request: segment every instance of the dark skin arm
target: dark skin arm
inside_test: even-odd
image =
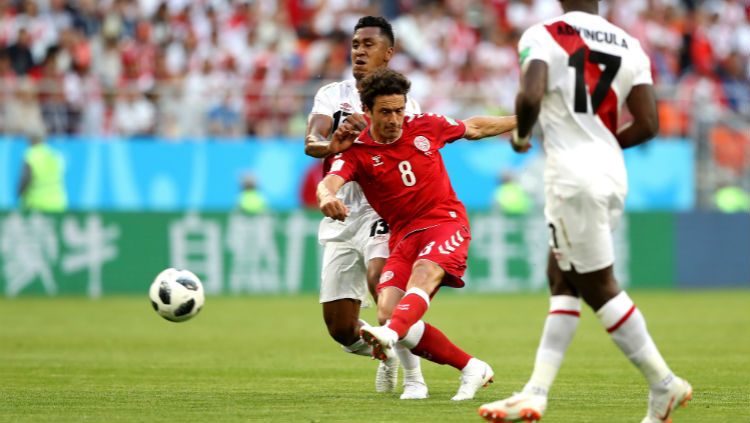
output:
[[[333,125],[333,119],[329,116],[321,114],[312,114],[309,120],[306,132],[305,141],[305,154],[312,157],[319,158],[324,158],[331,154],[329,147],[329,143],[328,138],[331,133]]]
[[[547,83],[548,67],[546,63],[540,60],[532,60],[529,65],[526,71],[522,74],[520,90],[516,97],[515,105],[517,120],[517,133],[520,138],[528,137],[531,133],[532,129],[538,118],[541,108],[541,104],[546,91]],[[528,150],[530,144],[519,146],[512,143],[511,144],[516,152],[524,152]]]
[[[620,129],[617,135],[617,139],[620,146],[624,149],[632,147],[643,143],[654,137],[658,132],[659,127],[658,116],[654,91],[651,85],[646,84],[634,86],[626,100],[626,102],[633,118],[632,123]]]
[[[19,182],[17,190],[17,194],[20,199],[28,188],[31,181],[31,170],[28,163],[24,163],[21,176]]]

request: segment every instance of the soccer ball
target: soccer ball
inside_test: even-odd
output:
[[[158,274],[150,287],[149,296],[154,310],[162,317],[173,322],[180,322],[188,320],[196,315],[203,307],[205,300],[203,287],[198,277],[190,271],[182,269],[169,268]]]

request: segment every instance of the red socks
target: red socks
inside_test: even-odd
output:
[[[429,306],[429,296],[423,290],[416,288],[412,288],[407,291],[405,295],[397,305],[391,317],[391,321],[388,325],[389,328],[395,331],[400,339],[404,337],[408,331],[410,327],[420,320],[426,312]]]
[[[425,327],[422,337],[411,352],[439,364],[447,364],[459,370],[463,369],[472,357],[454,344],[437,328],[425,323]],[[428,294],[419,288],[410,288],[396,307],[387,326],[398,334],[399,339],[404,338],[411,327],[421,319],[429,307],[430,299]]]
[[[415,348],[410,351],[415,354],[423,357],[433,362],[440,364],[446,364],[452,366],[460,371],[464,368],[472,357],[450,341],[440,330],[426,323],[425,328],[422,338]]]

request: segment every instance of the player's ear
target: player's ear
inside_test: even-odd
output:
[[[385,53],[384,58],[386,62],[389,62],[393,56],[395,51],[394,46],[388,46],[386,49]]]

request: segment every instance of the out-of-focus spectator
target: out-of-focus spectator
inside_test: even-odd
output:
[[[8,106],[13,99],[15,92],[17,88],[16,84],[17,76],[11,65],[10,59],[6,51],[0,49],[0,133],[6,131],[7,117],[6,115]]]
[[[220,102],[209,109],[206,117],[209,135],[222,138],[238,138],[244,134],[244,127],[242,118],[241,107],[233,97],[230,92],[226,92]]]
[[[59,70],[58,66],[59,54],[60,50],[56,47],[51,47],[47,55],[41,65],[39,71],[38,80],[39,98],[43,117],[48,133],[56,135],[66,134],[70,125],[66,100],[64,94],[64,74]]]
[[[255,215],[267,211],[267,202],[265,198],[258,188],[255,176],[251,174],[248,174],[243,176],[241,183],[241,192],[238,201],[238,206],[239,210],[246,214]]]
[[[530,25],[560,13],[559,0],[394,0],[386,2],[333,0],[329,1],[289,0],[285,2],[212,0],[75,0],[0,0],[0,49],[5,51],[16,74],[40,77],[43,62],[51,48],[58,51],[56,68],[66,82],[67,132],[78,134],[97,126],[79,122],[78,116],[102,116],[102,100],[80,102],[81,96],[70,94],[82,72],[105,91],[132,84],[152,98],[158,121],[154,134],[176,139],[203,137],[213,132],[205,118],[207,111],[221,108],[221,95],[228,87],[240,99],[246,134],[267,137],[297,134],[315,91],[322,83],[351,77],[347,43],[357,18],[367,14],[391,16],[397,40],[396,56],[391,61],[393,67],[409,75],[413,83],[413,94],[428,111],[461,117],[476,113],[497,113],[511,109],[518,86],[517,36]],[[750,123],[750,101],[743,93],[750,75],[750,7],[746,0],[706,0],[698,2],[673,0],[604,0],[599,3],[602,14],[636,35],[651,59],[656,90],[661,96],[660,110],[664,135],[688,135],[695,105],[708,105],[709,115],[733,114]],[[50,131],[61,132],[59,119],[50,124]],[[62,107],[55,106],[53,115],[61,118]],[[47,109],[53,104],[41,99]]]
[[[30,146],[25,155],[18,187],[18,195],[23,209],[44,212],[63,212],[67,207],[67,197],[64,182],[65,165],[62,156],[44,142],[44,134],[40,130],[28,134]]]
[[[718,189],[715,194],[715,204],[718,210],[724,213],[745,213],[750,212],[750,194],[737,186],[727,185]]]
[[[156,124],[156,111],[154,107],[141,91],[135,86],[129,85],[120,90],[118,99],[115,104],[114,111],[114,124],[116,133],[124,137],[135,138],[152,135]]]
[[[31,36],[26,28],[21,28],[18,32],[15,43],[8,48],[8,54],[14,71],[19,75],[25,75],[31,70],[34,65],[34,61],[31,50],[32,44]]]
[[[532,202],[530,197],[521,184],[516,180],[515,176],[511,172],[505,171],[499,176],[499,185],[496,189],[494,195],[494,205],[498,210],[504,214],[515,215],[524,215],[529,213],[532,208]]]
[[[7,105],[5,118],[6,126],[5,130],[11,134],[16,134],[41,133],[45,132],[45,127],[41,109],[37,96],[37,90],[32,80],[26,77],[20,79],[16,87],[16,91],[15,95]]]
[[[305,207],[311,209],[318,209],[318,202],[316,193],[317,185],[323,178],[324,169],[322,160],[315,160],[307,169],[304,174],[300,188],[300,203]]]
[[[750,58],[743,58],[738,51],[732,51],[724,61],[719,71],[719,74],[728,105],[736,112],[750,116],[750,75],[747,74],[747,69],[750,64]]]

